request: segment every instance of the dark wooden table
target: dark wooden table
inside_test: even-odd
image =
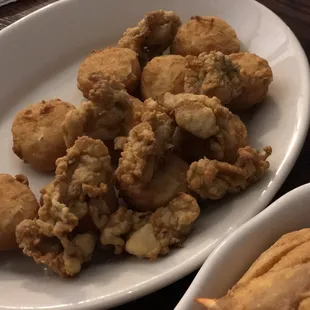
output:
[[[298,37],[306,52],[310,61],[310,0],[260,0],[260,2],[268,7],[276,13],[288,24]],[[189,286],[195,276],[196,271],[181,280],[173,284],[150,295],[125,305],[115,308],[115,310],[128,310],[126,309],[144,310],[173,309]],[[287,179],[285,183],[277,194],[275,199],[296,187],[306,183],[310,182],[310,134],[308,134],[305,144],[295,166]],[[0,29],[4,28],[22,17],[40,8],[58,0],[19,0],[19,1],[0,8]]]

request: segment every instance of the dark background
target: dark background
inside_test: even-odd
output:
[[[260,0],[259,2],[268,7],[282,18],[294,32],[303,46],[309,59],[310,55],[310,0]],[[131,309],[140,310],[146,310],[173,309],[183,295],[194,278],[197,272],[195,272],[169,286],[143,298],[113,309],[116,310],[127,310]],[[305,144],[297,161],[292,171],[283,186],[277,194],[275,198],[281,196],[292,189],[303,184],[310,182],[310,134],[308,134]],[[1,29],[37,9],[56,1],[54,0],[19,0],[19,1],[0,8],[0,29]]]

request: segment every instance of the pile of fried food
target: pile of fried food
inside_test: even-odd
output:
[[[303,310],[310,310],[310,296],[309,292],[310,284],[310,276],[309,272],[310,258],[310,228],[289,233],[284,235],[277,241],[256,260],[245,274],[227,294],[227,295],[219,299],[212,299],[200,298],[196,299],[209,310],[237,310],[246,309],[250,310],[259,309]]]
[[[181,26],[180,18],[174,12],[161,10],[148,13],[135,27],[126,30],[116,45],[94,51],[86,57],[80,66],[76,84],[87,100],[77,107],[58,98],[30,105],[16,115],[12,127],[14,154],[40,172],[56,171],[53,181],[42,189],[39,204],[28,187],[27,177],[2,175],[0,181],[10,187],[0,197],[4,200],[0,208],[1,225],[0,250],[8,250],[17,246],[38,263],[44,264],[63,277],[79,274],[82,264],[90,261],[96,244],[113,247],[116,254],[126,252],[139,257],[153,259],[168,253],[170,248],[181,246],[199,215],[200,209],[197,200],[215,200],[241,191],[261,179],[269,167],[268,157],[271,153],[271,146],[259,151],[248,145],[247,129],[238,116],[230,111],[239,111],[260,103],[266,95],[272,79],[272,72],[267,61],[254,54],[240,52],[240,43],[234,30],[224,21],[217,17],[195,16]],[[170,47],[171,54],[162,55]]]

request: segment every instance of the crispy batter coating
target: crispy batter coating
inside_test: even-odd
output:
[[[273,74],[271,69],[267,61],[260,57],[255,54],[249,53],[236,53],[228,56],[233,63],[237,64],[240,68],[240,72],[242,89],[242,93],[231,101],[228,106],[229,108],[237,110],[245,109],[249,108],[258,103],[262,102],[268,92],[269,86],[273,79]]]
[[[92,101],[83,102],[79,108],[68,113],[65,118],[63,125],[63,133],[65,142],[68,147],[72,146],[77,138],[85,135],[95,139],[100,139],[103,141],[112,140],[119,135],[127,135],[128,132],[132,125],[134,115],[132,103],[134,97],[130,97],[124,88],[124,86],[116,81],[111,76],[100,73],[94,73],[88,78],[93,81],[93,88],[89,91],[88,98]]]
[[[141,123],[142,114],[144,110],[144,105],[142,101],[135,97],[129,95],[130,100],[132,104],[133,114],[133,118],[131,126],[131,128],[140,123]]]
[[[219,99],[215,97],[211,98],[201,95],[188,94],[186,93],[174,95],[167,93],[164,97],[162,104],[174,117],[179,128],[174,132],[173,143],[176,149],[184,159],[190,162],[197,160],[205,156],[211,159],[215,159],[230,162],[235,162],[238,149],[248,145],[247,134],[247,130],[240,118],[232,113],[220,103]]]
[[[133,119],[131,125],[131,129],[132,128],[139,124],[152,118],[156,117],[157,113],[160,112],[164,117],[169,120],[169,119],[165,113],[164,109],[157,105],[157,103],[151,99],[147,100],[143,103],[137,98],[131,96],[132,101],[133,105]],[[126,144],[128,140],[128,136],[117,136],[113,142],[113,154],[116,156],[112,156],[113,159],[117,159],[116,163],[118,163],[119,159],[121,156],[121,151],[123,151]]]
[[[208,309],[221,310],[238,310],[249,309],[254,310],[263,309],[270,310],[274,309],[289,310],[305,310],[309,309],[310,302],[309,291],[310,264],[308,261],[307,263],[298,265],[291,268],[287,268],[277,272],[271,272],[264,275],[259,278],[255,279],[248,284],[230,292],[225,296],[219,299],[200,298],[196,300]]]
[[[36,169],[40,171],[47,172],[55,170],[56,166],[55,163],[56,159],[64,155],[66,151],[66,146],[64,142],[61,128],[67,112],[75,110],[74,106],[59,99],[55,99],[53,100],[45,101],[27,106],[27,107],[19,112],[15,117],[12,125],[13,145],[13,152],[25,162],[30,164]]]
[[[264,309],[303,310],[309,309],[310,301],[309,291],[310,283],[310,265],[309,261],[310,257],[310,229],[303,229],[282,236],[278,241],[267,250],[257,259],[246,273],[232,289],[223,297],[219,299],[212,299],[202,298],[198,300],[209,309],[217,309],[221,310],[228,309],[234,310],[245,309]]]
[[[184,88],[186,93],[203,94],[211,97],[215,96],[220,99],[222,104],[226,105],[234,98],[241,94],[242,90],[240,77],[239,66],[235,65],[229,58],[229,57],[220,52],[212,52],[210,53],[202,53],[198,56],[187,56],[186,58],[188,62],[187,66],[190,70],[185,74],[184,81]]]
[[[123,151],[126,144],[128,140],[128,137],[123,136],[119,136],[114,139],[114,150],[117,151]]]
[[[15,233],[16,226],[25,219],[33,219],[36,215],[39,206],[35,196],[30,189],[27,178],[22,175],[17,175],[14,177],[8,174],[0,174],[0,251],[4,251],[13,250],[17,248]]]
[[[126,30],[118,42],[118,47],[131,49],[139,54],[141,60],[144,62],[154,57],[162,54],[171,44],[181,23],[180,19],[173,11],[167,11],[159,10],[146,13],[144,18],[134,27]]]
[[[240,149],[239,148],[237,161],[233,165],[225,162],[220,162],[216,160],[210,160],[205,158],[191,164],[187,174],[187,178],[190,189],[199,195],[202,199],[220,199],[228,193],[236,193],[245,189],[252,184],[260,180],[265,173],[269,168],[269,163],[267,159],[272,153],[271,147],[265,147],[262,153],[248,146]]]
[[[139,229],[147,223],[151,214],[150,212],[135,212],[132,210],[125,207],[120,207],[111,215],[107,224],[101,231],[100,240],[101,244],[106,245],[113,245],[115,254],[120,254],[124,251],[127,238],[129,234]]]
[[[39,210],[37,219],[23,221],[16,229],[17,242],[25,254],[33,258],[38,263],[44,264],[63,277],[72,276],[80,272],[82,264],[90,260],[95,244],[96,237],[91,233],[73,234],[81,219],[89,214],[98,229],[102,229],[106,224],[111,213],[115,211],[117,206],[110,203],[109,189],[114,190],[110,185],[112,181],[112,169],[108,149],[101,141],[85,137],[78,138],[73,146],[67,150],[67,155],[57,160],[57,167],[54,181],[43,191],[42,205]]]
[[[161,102],[165,93],[168,92],[175,94],[184,92],[184,77],[188,69],[186,68],[187,62],[186,58],[178,55],[165,55],[153,58],[144,68],[142,72],[141,83],[141,94],[143,99],[152,98],[157,101]]]
[[[127,141],[127,136],[118,136],[113,139],[113,142],[111,139],[110,141],[106,140],[105,143],[109,149],[109,150],[113,165],[118,165],[118,162],[121,155],[121,150],[122,152]],[[144,110],[144,106],[142,102],[137,98],[129,95],[129,98],[132,104],[132,113],[133,111],[132,119],[131,123],[128,123],[128,128],[131,128],[142,122],[141,121],[142,115]],[[128,134],[129,129],[125,129],[121,134]]]
[[[137,53],[128,48],[108,47],[102,50],[95,50],[84,59],[79,68],[77,82],[78,87],[86,98],[91,99],[88,97],[89,91],[94,87],[94,81],[88,77],[97,71],[111,76],[118,82],[123,84],[129,93],[133,94],[139,86],[140,83],[141,71],[140,65],[138,59]]]
[[[234,287],[235,288],[246,285],[252,280],[261,276],[269,272],[279,271],[283,269],[292,267],[309,261],[310,257],[310,229],[306,228],[301,230],[292,232],[284,235],[279,239],[268,249],[263,253],[257,259],[243,276],[237,283]]]
[[[185,94],[172,95],[171,93],[166,93],[163,101],[162,105],[171,112],[175,119],[178,126],[183,129],[202,139],[206,139],[218,133],[220,129],[217,124],[216,111],[217,108],[223,109],[219,101],[216,97],[210,98],[206,96],[199,95]]]
[[[144,109],[141,120],[142,122],[131,129],[127,141],[125,145],[119,161],[119,165],[116,171],[116,175],[122,189],[126,188],[129,186],[136,185],[141,183],[150,182],[161,161],[166,153],[172,148],[172,138],[175,128],[173,120],[166,114],[164,108],[160,107],[153,99],[147,99],[144,104]]]
[[[214,16],[194,16],[180,27],[171,46],[171,53],[185,56],[188,55],[193,55],[197,56],[201,53],[204,52],[208,53],[212,51],[219,51],[225,54],[237,53],[240,49],[240,42],[237,37],[235,30],[226,22],[218,17]]]
[[[123,184],[134,185],[135,183],[146,182],[150,181],[153,175],[157,148],[155,134],[150,124],[146,122],[143,122],[133,128],[130,132],[119,162],[119,166],[116,171],[116,174],[119,180]]]
[[[187,172],[189,167],[187,163],[180,158],[172,154],[168,154],[160,165],[160,169],[157,169],[153,175],[152,179],[148,182],[141,182],[134,185],[128,186],[124,189],[120,188],[120,195],[127,203],[133,209],[141,211],[153,211],[166,204],[174,198],[179,192],[189,192],[186,177]]]
[[[140,213],[124,208],[118,209],[111,217],[107,226],[102,230],[100,240],[103,245],[113,245],[117,254],[125,251],[135,256],[144,258],[155,259],[160,255],[167,255],[171,246],[180,246],[190,231],[193,223],[198,217],[200,213],[200,209],[196,200],[190,195],[184,193],[180,193],[165,206],[158,209],[152,213]]]

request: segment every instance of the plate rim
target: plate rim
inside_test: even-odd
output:
[[[140,283],[134,288],[128,288],[110,296],[99,296],[83,303],[64,304],[59,306],[49,306],[48,309],[56,309],[77,310],[86,309],[93,310],[105,307],[109,308],[132,301],[156,291],[169,285],[189,274],[201,266],[209,255],[233,232],[263,210],[269,207],[269,204],[287,178],[295,164],[304,144],[310,123],[310,87],[303,89],[304,95],[303,101],[308,102],[308,104],[302,104],[302,112],[299,121],[300,128],[292,135],[292,140],[295,138],[293,145],[288,151],[286,156],[283,160],[283,166],[277,178],[277,182],[273,182],[266,193],[261,199],[261,203],[255,210],[251,210],[241,221],[234,223],[230,231],[225,233],[215,242],[206,249],[202,249],[197,255],[193,255],[191,258],[171,269],[164,274],[146,283]],[[244,2],[249,2],[272,15],[274,19],[278,20],[280,26],[285,27],[300,57],[299,60],[301,64],[301,75],[310,86],[310,80],[309,63],[306,55],[298,39],[288,25],[277,15],[264,5],[254,0],[240,0]],[[12,24],[4,28],[0,32],[0,42],[2,36],[8,35],[29,21],[35,19],[37,15],[55,8],[69,5],[76,0],[63,0],[48,4],[29,14],[21,18]],[[27,307],[27,309],[42,309],[42,307]],[[22,309],[20,306],[13,309]],[[2,307],[0,303],[0,309],[7,309]]]

